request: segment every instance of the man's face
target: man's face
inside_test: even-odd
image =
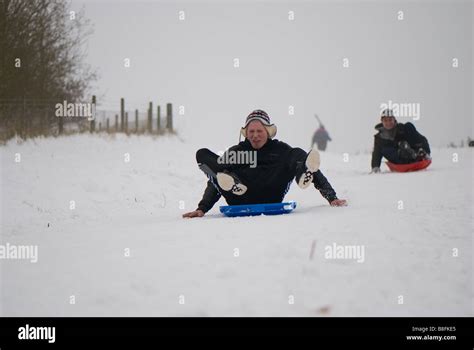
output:
[[[388,130],[392,129],[395,125],[396,124],[395,119],[394,117],[382,117],[382,123],[384,128]]]
[[[268,135],[267,131],[263,125],[260,121],[254,120],[255,121],[251,121],[247,127],[246,135],[251,144],[254,149],[259,149],[264,146],[268,139]]]

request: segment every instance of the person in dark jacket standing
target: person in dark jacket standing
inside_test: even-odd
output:
[[[381,115],[381,122],[374,127],[378,132],[374,137],[374,145],[371,164],[372,169],[372,173],[379,173],[382,159],[384,157],[390,162],[398,164],[406,164],[415,162],[424,159],[430,159],[430,148],[427,139],[416,130],[415,126],[411,123],[398,123],[391,109],[385,109]]]
[[[336,193],[325,177],[319,169],[319,152],[314,149],[307,153],[300,148],[294,148],[283,142],[273,139],[276,134],[276,126],[270,123],[270,119],[266,112],[259,110],[255,110],[247,117],[245,125],[241,130],[245,140],[227,150],[223,155],[219,156],[208,149],[199,149],[196,154],[196,159],[199,167],[208,177],[207,185],[202,199],[199,203],[197,209],[182,216],[187,218],[202,217],[223,196],[229,205],[269,203],[281,203],[288,191],[293,180],[295,180],[301,188],[307,188],[311,183],[332,206],[344,206],[348,204],[345,200],[337,198]]]
[[[325,151],[327,146],[327,142],[332,140],[329,135],[327,131],[323,125],[320,125],[320,126],[315,132],[312,139],[312,148],[316,142],[318,149],[318,150]]]

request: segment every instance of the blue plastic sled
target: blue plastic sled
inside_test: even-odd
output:
[[[296,208],[296,202],[292,201],[288,202],[279,203],[259,204],[238,205],[226,206],[220,206],[220,212],[229,217],[246,216],[255,216],[263,214],[266,215],[276,215],[289,213]]]

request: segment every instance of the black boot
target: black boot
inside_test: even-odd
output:
[[[416,159],[419,161],[429,159],[431,159],[430,155],[422,148],[419,148]]]

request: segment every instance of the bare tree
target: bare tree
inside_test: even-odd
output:
[[[84,9],[75,14],[69,11],[70,5],[69,1],[53,0],[0,0],[0,50],[1,54],[0,83],[0,128],[22,133],[39,127],[48,129],[59,121],[52,112],[55,104],[65,100],[72,102],[84,99],[91,82],[96,79],[96,75],[85,61],[85,42],[92,32],[91,24],[84,16]]]

